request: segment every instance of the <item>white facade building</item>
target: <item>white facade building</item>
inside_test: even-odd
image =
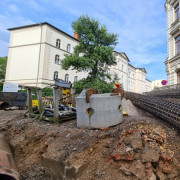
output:
[[[11,32],[8,57],[6,76],[5,82],[11,82],[16,83],[20,85],[27,86],[34,86],[42,88],[43,87],[54,84],[54,80],[58,78],[64,80],[73,82],[83,78],[87,76],[87,73],[81,73],[71,70],[66,71],[61,68],[60,61],[64,58],[64,54],[69,54],[73,52],[73,48],[78,44],[78,40],[53,26],[48,23],[40,23],[42,24],[37,24],[9,29]]]
[[[165,61],[166,69],[168,80],[168,85],[171,85],[180,83],[180,15],[179,7],[180,3],[180,0],[166,0],[165,7],[166,12],[167,16],[167,58]]]
[[[168,85],[163,85],[162,82],[164,80],[154,80],[156,81],[152,81],[151,84],[151,90],[155,90],[154,89],[167,86]]]
[[[54,80],[58,78],[67,81],[73,82],[81,79],[87,77],[88,72],[78,72],[77,74],[75,70],[70,70],[66,71],[62,69],[60,65],[60,61],[64,58],[64,54],[68,54],[73,53],[73,48],[80,42],[75,38],[48,23],[44,22],[45,23],[36,24],[25,26],[13,28],[9,29],[11,33],[10,40],[8,58],[6,76],[5,82],[9,82],[16,83],[23,86],[39,87],[42,88],[54,84]],[[117,65],[110,68],[110,72],[112,77],[117,74],[122,83],[125,90],[140,93],[146,92],[151,90],[150,81],[145,78],[146,74],[146,70],[143,68],[136,68],[129,64],[129,59],[125,53],[121,53],[115,52],[117,59]]]
[[[120,81],[123,85],[124,90],[127,91],[133,92],[140,93],[151,91],[151,81],[147,80],[146,77],[146,70],[143,68],[136,68],[130,64],[129,65],[130,60],[129,59],[125,53],[121,53],[115,52],[116,54],[117,65],[112,67],[110,67],[110,73],[113,79],[116,73],[118,77],[119,77]]]

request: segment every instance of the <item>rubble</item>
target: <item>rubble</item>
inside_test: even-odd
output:
[[[116,148],[113,148],[113,153],[109,156],[116,162],[117,162],[124,174],[128,176],[133,175],[139,179],[143,179],[152,180],[157,178],[162,179],[166,179],[180,177],[180,166],[177,162],[175,155],[174,157],[174,152],[166,147],[167,145],[166,132],[161,127],[157,127],[153,125],[147,124],[140,124],[134,129],[130,129],[122,132],[119,142],[121,143],[116,144]],[[128,161],[128,166],[122,167],[122,161]]]
[[[22,116],[25,110],[15,110],[13,111],[1,111],[0,128],[0,133],[9,139],[13,152],[14,158],[18,167],[22,180],[63,180],[61,179],[70,180],[96,180],[153,180],[176,180],[180,179],[180,137],[178,131],[171,126],[149,115],[130,116],[124,117],[124,121],[120,125],[93,130],[77,128],[76,121],[66,121],[60,124],[53,124],[48,122]]]

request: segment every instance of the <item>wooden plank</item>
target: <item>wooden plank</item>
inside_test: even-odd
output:
[[[37,89],[37,97],[38,99],[39,111],[41,115],[43,111],[42,96],[42,90],[41,89]]]
[[[29,114],[33,112],[32,107],[32,89],[30,88],[27,89],[28,95],[28,110]]]
[[[60,101],[59,102],[60,104],[64,104],[63,101],[63,94],[62,90],[64,89],[60,88],[59,89],[59,95]]]
[[[54,123],[58,123],[59,119],[58,110],[59,110],[58,103],[58,89],[59,88],[55,87],[53,89],[53,96],[54,110]]]
[[[75,89],[71,88],[71,93],[72,103],[72,107],[73,107],[77,106],[75,104]]]

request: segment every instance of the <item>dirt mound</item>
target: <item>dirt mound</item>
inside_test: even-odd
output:
[[[133,117],[136,118],[144,116],[152,116],[152,115],[148,113],[143,110],[140,109],[133,105],[131,101],[129,100],[124,99],[122,100],[123,110],[128,113],[128,115]]]
[[[86,129],[78,129],[76,126],[76,121],[68,121],[57,125],[47,122],[29,118],[22,117],[23,111],[0,111],[1,115],[0,124],[0,134],[4,135],[9,141],[12,148],[15,160],[21,176],[22,180],[81,180],[117,180],[154,179],[180,179],[179,165],[180,159],[180,137],[177,131],[170,125],[151,116],[139,116],[138,118],[134,116],[125,117],[123,123],[117,126],[103,129],[92,130]]]

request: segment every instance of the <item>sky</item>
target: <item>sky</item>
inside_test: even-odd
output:
[[[118,35],[118,43],[115,48],[116,51],[121,52],[125,52],[130,61],[130,64],[138,68],[145,68],[147,72],[146,78],[152,81],[160,79],[167,79],[164,62],[167,56],[166,43],[166,15],[164,6],[165,0],[92,0],[0,0],[0,57],[8,56],[8,48],[10,36],[10,32],[6,29],[10,28],[43,22],[47,22],[55,26],[68,34],[73,35],[71,23],[82,15],[86,15],[99,21],[101,25],[106,25],[108,32],[119,34]]]

